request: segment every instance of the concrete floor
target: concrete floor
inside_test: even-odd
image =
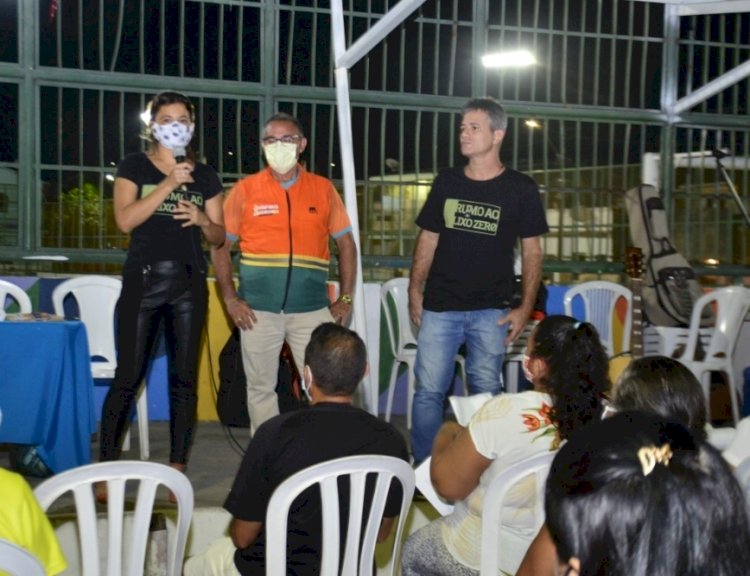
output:
[[[224,427],[220,422],[198,422],[187,475],[193,485],[196,507],[221,507],[231,487],[234,477],[241,461],[243,452],[249,441],[249,429]],[[155,462],[168,463],[169,455],[169,422],[156,421],[149,424],[150,460]],[[140,459],[137,426],[132,425],[131,450],[123,452],[122,459]],[[7,446],[0,445],[0,467],[11,468],[10,454]],[[392,418],[393,424],[406,436],[405,416],[395,414]],[[96,461],[98,454],[98,443],[95,434],[92,444],[92,461]],[[33,487],[42,480],[28,475],[27,479]]]
[[[217,422],[199,422],[187,474],[194,488],[195,506],[191,531],[186,551],[186,558],[199,553],[224,534],[229,521],[229,515],[222,507],[242,458],[242,453],[249,439],[249,429],[227,428]],[[169,454],[169,426],[167,422],[151,422],[149,429],[151,461],[167,463]],[[70,568],[63,575],[72,576],[80,575],[80,563],[76,531],[69,525],[58,526],[58,535],[68,558]],[[433,508],[425,502],[415,502],[410,509],[404,534],[410,533],[438,516]],[[139,459],[137,427],[133,426],[132,450],[123,453],[123,459]],[[166,502],[165,493],[156,504],[168,517],[174,514],[174,506]],[[378,572],[383,573],[387,565],[387,556],[380,558],[381,553],[389,548],[388,544],[378,546]],[[7,446],[0,446],[0,466],[10,468],[10,454]],[[406,436],[405,416],[394,415],[392,422]],[[98,444],[95,436],[92,445],[92,454],[95,461],[98,452]],[[43,479],[27,476],[30,485],[35,486]]]
[[[234,477],[242,459],[243,453],[249,441],[249,429],[226,427],[218,422],[199,422],[197,428],[187,473],[194,489],[196,507],[205,507],[222,506],[232,484]],[[169,454],[169,431],[167,422],[151,422],[150,429],[151,461],[167,463]],[[137,432],[135,425],[131,451],[122,453],[124,458],[139,458]],[[407,438],[405,416],[393,415],[392,422]]]

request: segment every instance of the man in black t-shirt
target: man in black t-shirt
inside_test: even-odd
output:
[[[230,538],[217,542],[203,554],[189,560],[185,567],[184,576],[220,574],[265,575],[265,553],[264,526],[268,503],[275,488],[294,473],[316,464],[345,456],[372,454],[392,456],[408,461],[406,441],[393,426],[352,405],[352,395],[367,371],[365,344],[355,332],[334,323],[325,323],[316,328],[306,349],[303,384],[311,402],[311,408],[281,414],[262,424],[251,441],[224,506],[233,516],[229,528]],[[300,576],[320,573],[321,527],[320,498],[303,491],[289,517],[287,549],[287,574]],[[387,538],[395,517],[401,513],[401,488],[394,484],[388,496],[378,540]],[[348,511],[342,501],[341,516],[347,518]]]
[[[501,392],[501,371],[506,345],[516,339],[530,318],[541,277],[542,253],[540,236],[548,231],[545,213],[536,183],[530,178],[505,166],[498,157],[507,126],[507,116],[501,105],[489,97],[469,101],[464,107],[460,133],[461,152],[468,160],[467,166],[451,168],[439,174],[416,222],[420,229],[413,257],[409,289],[410,319],[420,327],[415,368],[416,388],[412,406],[412,452],[416,465],[429,456],[434,438],[442,423],[445,398],[453,379],[455,357],[462,343],[467,345],[466,370],[470,393]],[[520,238],[523,294],[519,307],[510,308],[514,285],[513,250]]]

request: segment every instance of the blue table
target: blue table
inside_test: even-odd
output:
[[[91,462],[91,435],[96,429],[93,399],[93,386],[87,337],[84,325],[78,321],[34,321],[16,322],[0,321],[0,407],[3,417],[0,427],[0,443],[28,444],[37,446],[38,454],[51,470],[55,473]]]

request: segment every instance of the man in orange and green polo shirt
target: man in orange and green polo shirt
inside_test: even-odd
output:
[[[346,324],[350,316],[356,271],[356,249],[348,216],[340,196],[330,181],[307,171],[297,161],[308,144],[299,121],[289,114],[277,113],[266,122],[262,141],[267,168],[240,181],[234,186],[225,202],[224,213],[227,240],[222,247],[211,250],[217,280],[228,314],[241,330],[243,364],[247,381],[247,400],[252,434],[264,422],[279,413],[276,389],[280,352],[284,339],[289,343],[299,372],[304,371],[304,351],[312,332],[320,323],[333,321]],[[326,284],[330,259],[329,236],[334,238],[339,252],[340,298],[330,306]],[[241,253],[238,292],[233,282],[230,249],[235,240],[239,242]]]

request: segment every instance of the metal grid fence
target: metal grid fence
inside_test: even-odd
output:
[[[749,14],[665,18],[663,5],[629,0],[429,0],[351,69],[350,79],[362,252],[374,266],[407,264],[416,234],[414,219],[438,170],[462,162],[457,146],[458,109],[470,96],[489,94],[504,102],[511,118],[502,153],[505,163],[531,175],[542,188],[552,230],[545,240],[545,259],[560,271],[590,262],[595,270],[616,270],[628,240],[622,193],[640,182],[644,154],[661,153],[672,186],[664,192],[676,245],[696,265],[712,257],[728,269],[750,265],[748,234],[725,184],[705,161],[677,165],[671,154],[700,153],[718,146],[745,160],[750,157],[746,77],[672,122],[661,113],[665,84],[681,97],[750,58]],[[122,0],[116,3],[85,0],[14,0],[3,17],[0,53],[0,95],[5,121],[0,122],[0,253],[11,259],[25,253],[59,251],[78,261],[111,261],[120,258],[128,239],[116,230],[111,211],[112,179],[119,158],[142,147],[140,114],[151,95],[166,88],[187,92],[198,108],[198,131],[194,147],[228,184],[261,167],[259,136],[264,118],[279,109],[300,117],[311,145],[304,159],[310,168],[340,183],[341,171],[330,34],[330,2],[322,0],[239,1]],[[352,43],[397,2],[393,0],[349,0],[345,4],[347,28]],[[481,67],[479,55],[498,48],[528,48],[540,61],[534,69],[498,72]],[[733,162],[729,173],[746,203],[750,192],[747,164]],[[671,33],[676,37],[678,58],[672,60],[665,47]]]

